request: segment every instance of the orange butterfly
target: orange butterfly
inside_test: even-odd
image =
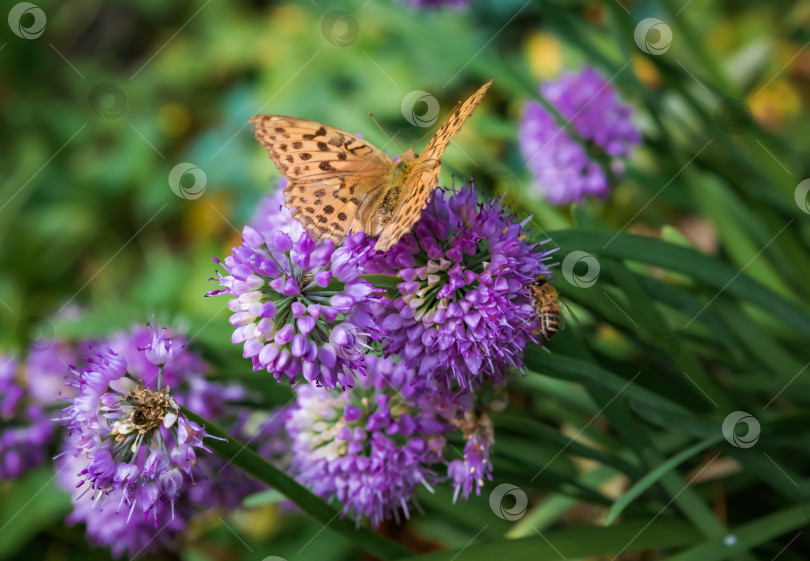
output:
[[[479,103],[492,83],[492,78],[449,115],[419,156],[412,150],[405,151],[396,163],[379,149],[348,133],[314,121],[277,115],[256,115],[247,123],[255,128],[255,136],[268,151],[269,155],[288,182],[284,190],[285,204],[297,220],[317,239],[328,238],[338,245],[349,232],[364,232],[370,236],[379,236],[374,249],[386,251],[413,228],[438,183],[442,156],[450,141]]]

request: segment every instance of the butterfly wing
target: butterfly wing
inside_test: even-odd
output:
[[[482,99],[494,80],[493,78],[483,85],[469,98],[457,107],[445,120],[416,161],[404,184],[400,205],[391,222],[383,229],[374,249],[386,251],[404,235],[410,231],[419,219],[422,211],[426,206],[433,190],[437,187],[441,166],[441,158],[451,139],[460,129]]]
[[[256,115],[247,122],[254,127],[255,138],[265,147],[276,166],[289,182],[284,190],[285,206],[291,209],[292,216],[318,239],[330,238],[338,245],[350,231],[366,231],[361,224],[370,215],[392,179],[393,161],[378,149],[351,134],[315,121],[277,115]]]

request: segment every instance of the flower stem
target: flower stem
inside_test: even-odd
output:
[[[222,440],[212,439],[206,443],[215,453],[241,468],[246,472],[281,493],[305,512],[327,527],[344,535],[364,550],[384,561],[398,559],[413,555],[407,548],[384,537],[365,527],[356,527],[355,522],[347,517],[343,517],[340,512],[300,484],[287,474],[262,458],[244,444],[228,435],[211,423],[182,406],[182,413],[191,420],[205,427],[206,432],[211,436],[226,439]]]
[[[157,391],[160,391],[162,387],[163,378],[164,372],[164,366],[160,364],[159,369],[157,381]]]

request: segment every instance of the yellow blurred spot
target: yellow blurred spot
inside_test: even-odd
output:
[[[779,128],[789,121],[799,116],[802,111],[802,103],[800,94],[792,84],[785,80],[776,80],[760,91],[757,87],[753,89],[753,94],[746,100],[753,116],[763,127],[770,129]]]
[[[550,34],[542,32],[536,32],[530,35],[526,43],[526,51],[529,62],[531,73],[541,80],[547,80],[555,78],[559,74],[562,64],[562,57],[561,46],[557,38]]]
[[[597,327],[596,331],[597,337],[609,343],[616,345],[621,345],[626,344],[627,340],[621,332],[611,325],[604,323],[600,323]]]
[[[225,247],[229,248],[233,245],[239,245],[241,238],[241,233],[233,228],[226,219],[230,214],[231,201],[223,192],[210,193],[206,192],[203,196],[195,200],[188,201],[188,210],[182,222],[182,228],[186,236],[190,239],[210,236],[219,238],[228,237],[228,242],[232,242],[234,239],[238,240],[236,244],[230,243]]]
[[[236,519],[240,529],[248,536],[254,540],[266,540],[278,534],[281,527],[281,517],[277,503],[256,508],[239,511],[237,512]]]
[[[650,60],[647,56],[639,54],[635,54],[633,58],[633,70],[635,75],[644,86],[652,90],[658,90],[661,84],[661,76],[656,66]]]
[[[298,6],[291,4],[282,4],[275,9],[272,16],[272,20],[279,23],[282,30],[289,35],[297,35],[306,29],[308,22],[306,12]]]
[[[160,128],[166,135],[174,137],[179,137],[185,134],[189,129],[191,121],[191,116],[186,106],[173,103],[169,103],[162,106],[158,112],[158,123]]]

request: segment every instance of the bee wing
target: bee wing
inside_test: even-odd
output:
[[[558,298],[558,302],[564,307],[566,311],[579,326],[580,322],[576,315],[573,311],[565,302],[562,298]]]

